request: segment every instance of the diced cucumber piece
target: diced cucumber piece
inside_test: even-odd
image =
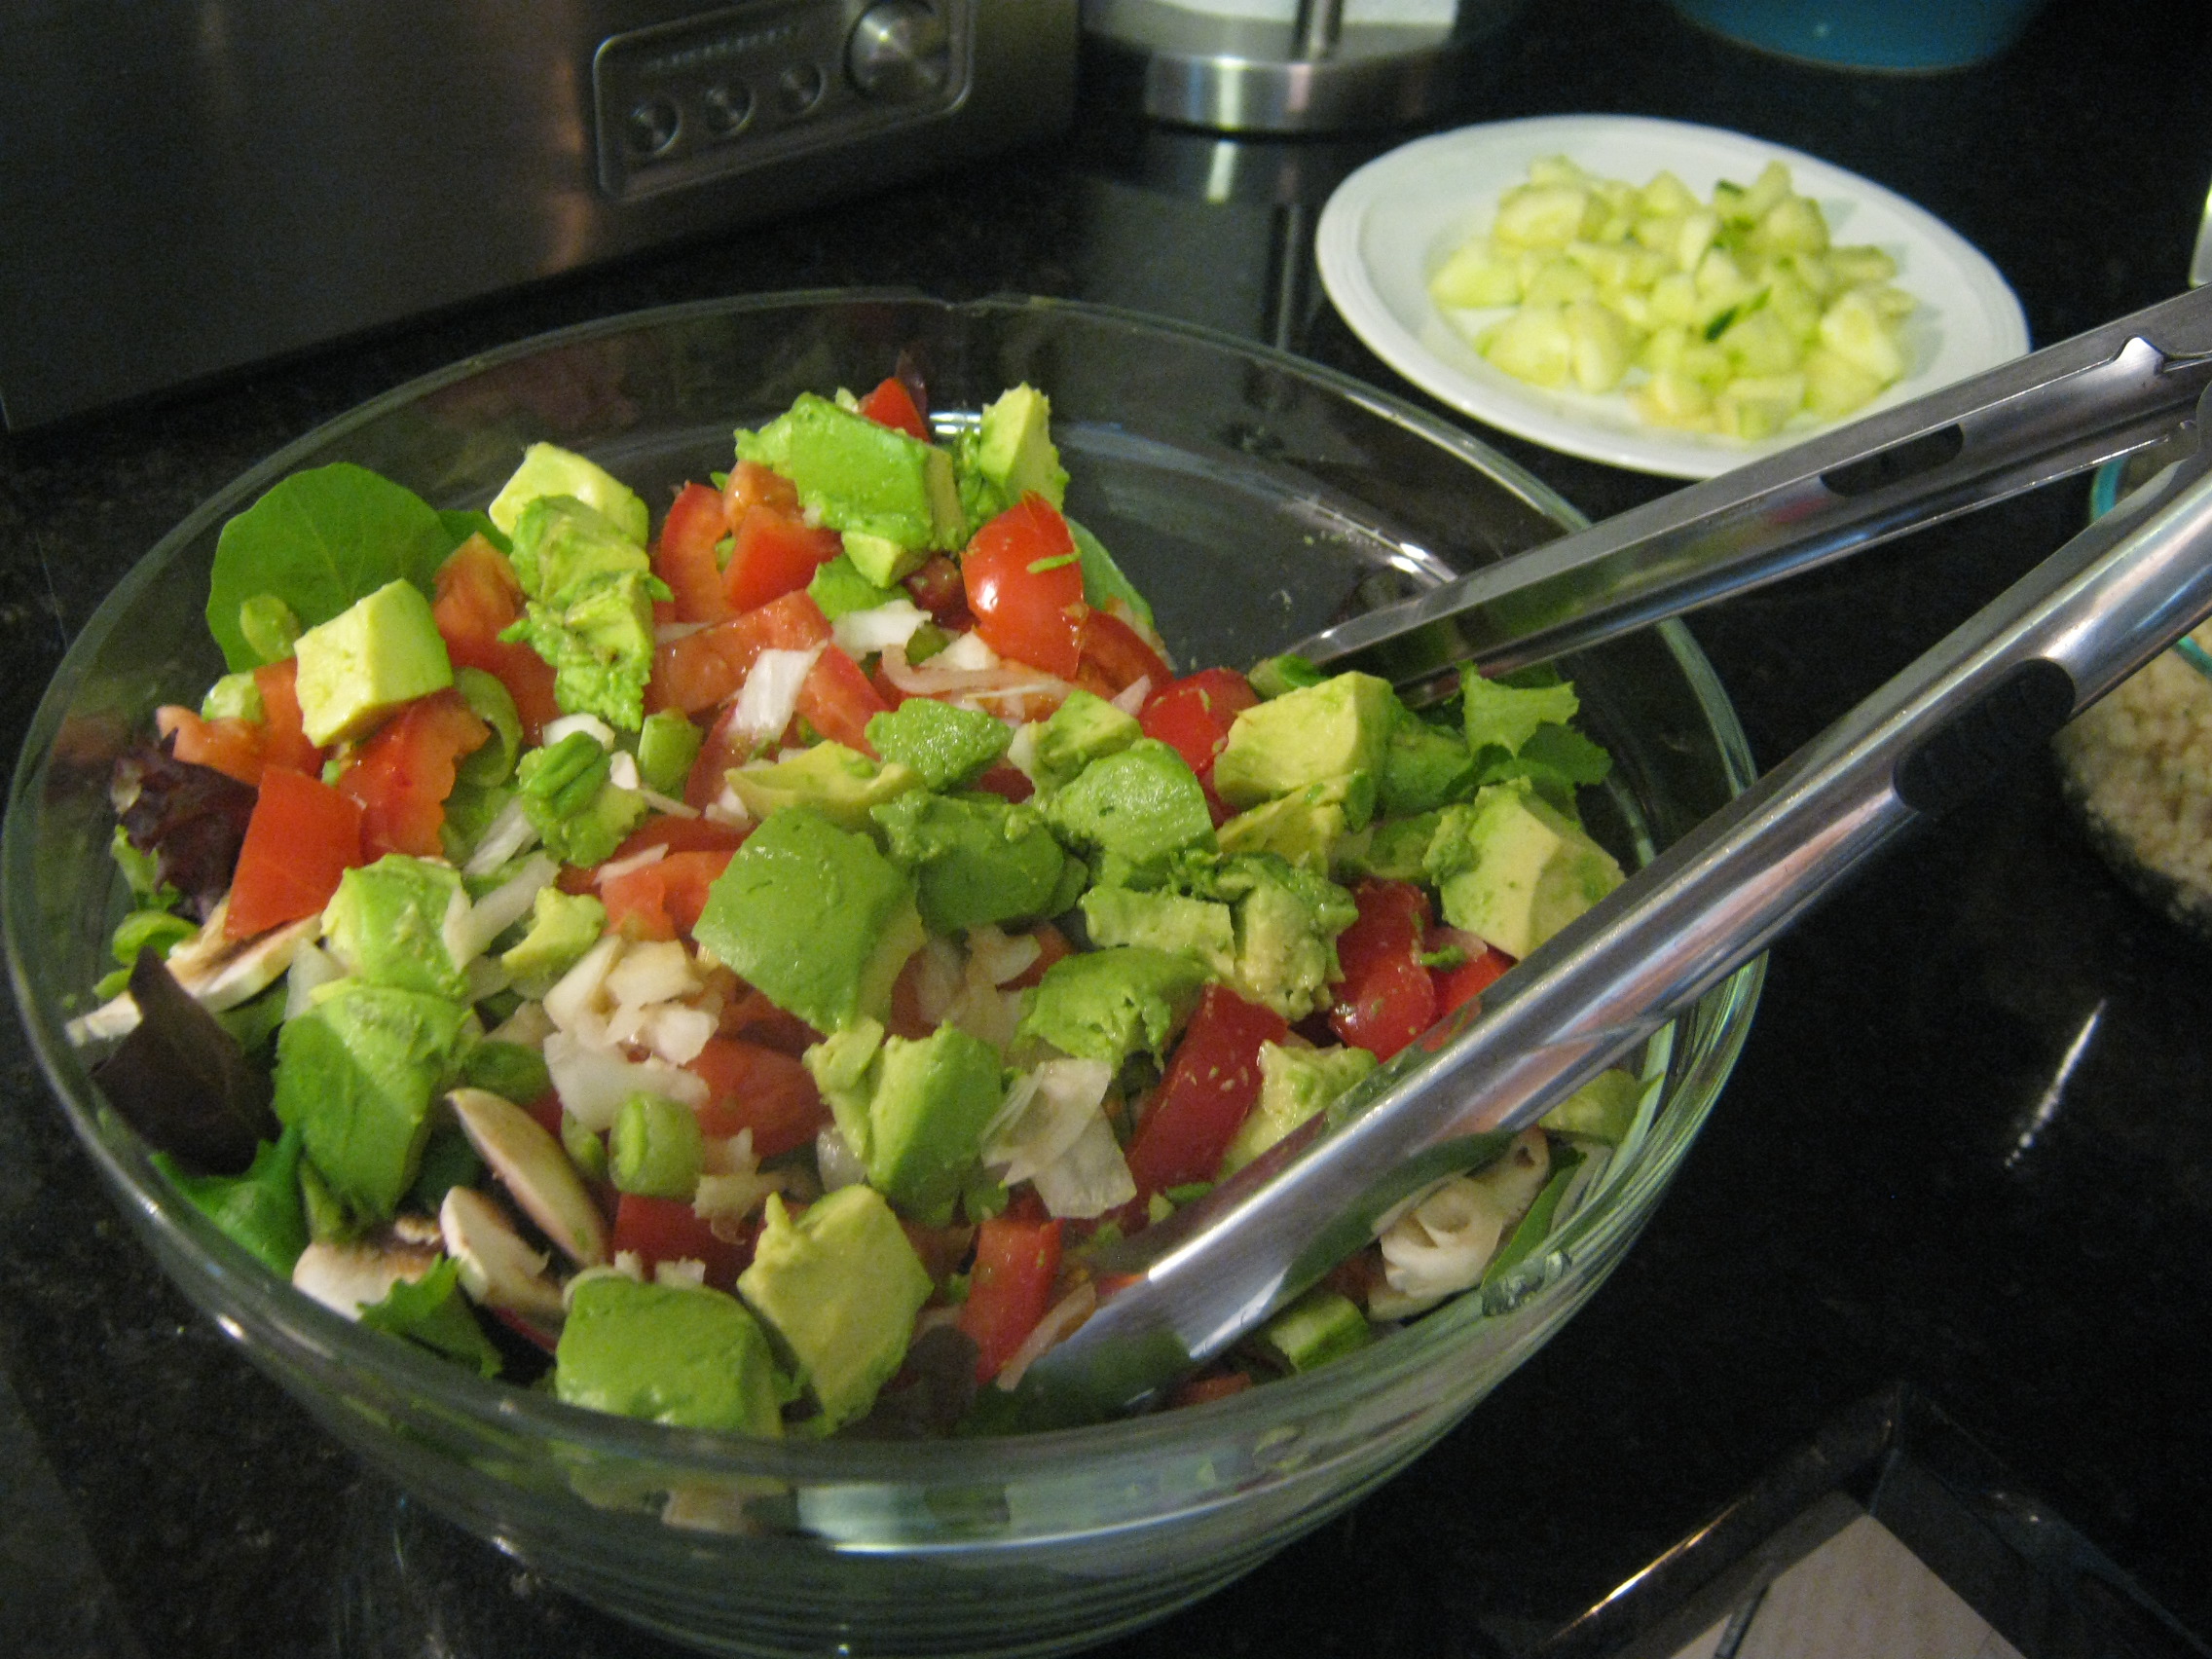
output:
[[[1572,380],[1579,389],[1591,392],[1606,392],[1619,385],[1630,366],[1638,342],[1632,329],[1614,313],[1594,300],[1580,300],[1567,307],[1565,316],[1570,343]]]
[[[1714,410],[1716,429],[1727,435],[1746,440],[1766,438],[1777,433],[1804,407],[1806,381],[1801,373],[1788,373],[1766,376],[1739,376],[1722,388],[1714,399]]]
[[[1807,351],[1803,364],[1807,408],[1821,420],[1834,420],[1850,414],[1864,406],[1883,389],[1881,382],[1861,367],[1820,345]]]
[[[1557,307],[1525,306],[1488,332],[1482,353],[1504,372],[1538,386],[1555,389],[1565,385],[1573,370],[1573,342],[1563,312]]]
[[[1478,308],[1519,304],[1523,297],[1522,286],[1515,261],[1500,256],[1489,238],[1479,238],[1460,246],[1436,272],[1429,281],[1430,296],[1440,307]]]
[[[1885,386],[1900,378],[1906,368],[1901,349],[1882,314],[1863,289],[1852,289],[1840,296],[1823,313],[1819,333],[1822,344]]]
[[[1525,286],[1523,304],[1530,306],[1563,306],[1594,295],[1598,285],[1589,273],[1573,261],[1562,255],[1544,260]]]
[[[1589,192],[1572,184],[1554,185],[1528,185],[1509,190],[1501,201],[1492,235],[1501,245],[1522,248],[1562,248],[1580,234],[1591,203]]]

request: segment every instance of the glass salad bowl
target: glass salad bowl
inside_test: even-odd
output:
[[[6,947],[25,1024],[61,1105],[137,1232],[187,1295],[332,1433],[424,1502],[587,1601],[683,1641],[730,1653],[1014,1654],[1067,1651],[1157,1618],[1219,1586],[1351,1502],[1435,1442],[1583,1304],[1628,1248],[1696,1136],[1743,1042],[1756,996],[1758,965],[1743,969],[1650,1046],[1643,1116],[1573,1215],[1513,1271],[1337,1363],[1206,1404],[1136,1419],[1023,1437],[905,1443],[738,1439],[590,1414],[462,1370],[332,1313],[273,1276],[217,1231],[156,1170],[146,1146],[103,1102],[64,1027],[88,1003],[128,895],[109,854],[108,769],[161,702],[195,701],[223,666],[202,621],[211,558],[223,522],[291,471],[346,460],[396,478],[440,508],[481,507],[536,439],[585,452],[651,500],[730,461],[732,428],[773,417],[800,391],[874,386],[905,349],[924,372],[940,429],[1023,380],[1050,393],[1073,513],[1100,536],[1146,594],[1181,665],[1244,664],[1338,616],[1547,538],[1577,520],[1566,502],[1471,437],[1345,377],[1262,348],[1186,326],[1072,304],[1012,299],[958,306],[899,294],[820,293],[731,299],[612,318],[487,354],[404,387],[312,433],[239,479],[166,536],[111,595],[76,642],[38,712],[13,786],[3,848]],[[1584,807],[1592,830],[1627,861],[1646,858],[1743,789],[1753,768],[1727,698],[1684,630],[1664,624],[1570,660],[1587,726],[1616,756],[1612,779]]]

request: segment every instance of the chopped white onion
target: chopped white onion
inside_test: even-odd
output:
[[[610,758],[608,778],[617,788],[636,793],[642,789],[642,779],[635,756],[626,751],[616,750]]]
[[[869,608],[846,612],[831,621],[833,643],[855,659],[881,651],[892,645],[903,646],[920,627],[931,620],[928,613],[908,600],[901,598]]]
[[[761,651],[748,674],[731,716],[731,733],[754,748],[774,741],[791,723],[800,689],[824,647],[819,645],[804,650],[770,649]]]
[[[541,853],[530,858],[513,876],[470,905],[464,902],[458,912],[450,907],[444,926],[444,941],[454,963],[463,967],[487,949],[495,939],[532,911],[537,893],[555,880],[560,866],[551,857]]]
[[[736,828],[743,828],[752,822],[750,811],[732,786],[725,782],[719,794],[705,810],[703,817],[708,820]]]
[[[686,803],[641,786],[636,791],[651,808],[661,813],[692,820],[701,816],[700,812]]]
[[[986,924],[969,930],[966,936],[971,975],[980,974],[991,985],[1002,985],[1025,972],[1042,955],[1042,945],[1034,933],[1010,936],[994,926]]]
[[[543,1055],[564,1108],[587,1128],[599,1133],[610,1129],[622,1101],[632,1093],[643,1092],[663,1096],[696,1109],[708,1100],[708,1086],[697,1075],[658,1060],[633,1061],[614,1049],[589,1044],[564,1029],[545,1038]]]
[[[946,660],[954,654],[949,648],[918,667],[907,664],[903,650],[894,646],[885,648],[879,663],[887,679],[903,693],[954,700],[988,697],[1042,696],[1064,696],[1069,687],[1066,682],[1020,664],[967,668]]]
[[[682,943],[672,940],[642,940],[630,945],[606,977],[607,990],[622,1005],[640,1005],[687,996],[699,989],[699,982]]]
[[[666,857],[669,849],[665,843],[655,843],[627,858],[609,861],[598,866],[592,878],[595,885],[628,874],[661,861]]]
[[[312,993],[319,986],[344,977],[345,971],[337,961],[317,944],[307,942],[296,947],[288,974],[284,1016],[286,1021],[296,1018],[311,1006]]]
[[[1016,1080],[984,1136],[984,1161],[1004,1167],[1000,1177],[1010,1185],[1032,1178],[1038,1170],[1059,1159],[1084,1133],[1093,1119],[1104,1126],[1102,1103],[1112,1078],[1112,1068],[1103,1061],[1074,1057],[1046,1060]]]
[[[529,819],[520,794],[508,799],[493,817],[477,845],[461,867],[463,875],[479,877],[490,875],[538,839],[538,831]]]
[[[1151,677],[1143,674],[1110,700],[1113,705],[1133,718],[1140,714],[1152,688]]]
[[[543,999],[545,1009],[554,1025],[562,1031],[590,1035],[596,1042],[604,1025],[605,980],[624,948],[621,936],[609,934],[599,940],[560,978]]]
[[[825,1192],[862,1183],[866,1179],[866,1166],[833,1124],[819,1131],[816,1142],[816,1160],[819,1176]]]
[[[543,746],[549,748],[560,743],[568,736],[579,731],[587,733],[605,749],[611,750],[617,745],[614,730],[604,720],[586,712],[558,718],[543,727],[541,741]]]
[[[921,1019],[933,1028],[944,1022],[961,991],[965,973],[965,963],[958,946],[947,939],[934,936],[926,940],[913,968],[917,1011]]]
[[[1121,1147],[1102,1112],[1093,1112],[1074,1143],[1054,1161],[1036,1171],[1031,1181],[1050,1216],[1079,1219],[1092,1218],[1128,1202],[1138,1195],[1135,1183]]]
[[[972,631],[956,636],[937,657],[937,663],[945,668],[966,671],[980,671],[999,668],[1002,658],[977,632]]]
[[[694,1258],[679,1258],[657,1261],[653,1271],[653,1282],[657,1285],[681,1288],[698,1288],[704,1284],[705,1263]]]

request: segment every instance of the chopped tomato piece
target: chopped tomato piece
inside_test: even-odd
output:
[[[1082,666],[1095,670],[1116,695],[1143,678],[1156,692],[1174,680],[1172,669],[1137,629],[1112,612],[1090,608],[1084,620],[1081,646]],[[1233,671],[1216,669],[1215,674],[1232,675]]]
[[[997,794],[1015,805],[1031,799],[1035,793],[1035,783],[1015,766],[1003,760],[993,764],[976,779],[973,788]]]
[[[976,532],[961,561],[967,600],[978,632],[996,652],[1067,681],[1078,673],[1087,614],[1080,563],[1065,520],[1042,497],[1032,493]]]
[[[542,726],[560,715],[554,697],[554,670],[526,644],[502,642],[498,635],[522,615],[524,594],[508,560],[484,535],[473,535],[451,554],[436,575],[433,616],[454,666],[477,668],[498,679],[515,701],[528,743],[537,743]]]
[[[339,789],[362,807],[362,851],[371,862],[390,851],[424,857],[441,857],[444,803],[454,787],[457,761],[488,740],[491,729],[449,688],[415,700],[385,723],[364,743],[354,763],[338,780]]]
[[[758,989],[742,983],[732,975],[728,976],[735,988],[723,1008],[717,1029],[721,1036],[741,1038],[796,1057],[802,1056],[806,1049],[822,1041],[822,1034],[801,1019],[773,1004]]]
[[[1419,888],[1409,882],[1366,880],[1354,890],[1359,916],[1336,940],[1342,973],[1329,1016],[1331,1026],[1343,1042],[1366,1049],[1386,1061],[1434,1022],[1438,1013],[1436,989],[1428,970],[1418,960],[1428,920],[1428,900]]]
[[[1029,931],[1040,946],[1040,956],[1026,969],[1000,987],[1009,990],[1027,989],[1039,983],[1048,970],[1056,962],[1073,953],[1073,945],[1056,926],[1048,921],[1038,923]]]
[[[732,1289],[739,1273],[750,1265],[757,1231],[748,1226],[745,1236],[734,1242],[719,1237],[686,1201],[627,1193],[620,1195],[612,1231],[612,1249],[636,1253],[647,1272],[662,1262],[695,1260],[706,1266],[705,1281],[716,1289]]]
[[[718,545],[732,533],[722,495],[707,486],[691,482],[679,493],[661,528],[652,558],[653,571],[672,589],[674,621],[710,622],[725,619],[733,609],[724,590],[722,569],[717,554]]]
[[[297,692],[297,657],[288,657],[279,662],[255,669],[254,680],[263,702],[262,746],[265,764],[310,773],[320,773],[325,753],[307,738]]]
[[[794,516],[802,510],[795,484],[760,462],[741,461],[734,465],[727,477],[722,493],[727,522],[733,526],[752,505],[763,505]]]
[[[1261,1084],[1260,1050],[1264,1042],[1282,1042],[1289,1032],[1285,1020],[1272,1010],[1245,1001],[1220,984],[1209,984],[1171,1060],[1166,1075],[1128,1150],[1128,1162],[1141,1198],[1172,1187],[1213,1179],[1233,1138],[1257,1100]]]
[[[634,938],[665,940],[691,934],[707,901],[709,887],[730,862],[730,850],[674,852],[629,871],[600,880],[598,888],[609,928],[621,927]]]
[[[936,1023],[924,1011],[921,992],[922,977],[926,969],[926,952],[917,951],[907,958],[893,985],[885,1025],[890,1035],[912,1041],[924,1040],[934,1032]]]
[[[758,608],[809,584],[820,566],[841,552],[841,538],[835,531],[810,527],[793,515],[763,505],[752,505],[735,522],[733,549],[721,577],[727,609],[736,613]]]
[[[703,818],[688,818],[670,813],[651,816],[626,838],[608,862],[615,863],[655,846],[665,846],[672,852],[733,852],[744,840],[750,828],[733,826]]]
[[[754,1154],[765,1160],[808,1145],[830,1119],[810,1073],[799,1059],[765,1045],[729,1037],[711,1037],[703,1050],[685,1068],[706,1081],[710,1099],[698,1112],[701,1127],[707,1135],[728,1137],[750,1129]]]
[[[931,441],[932,433],[924,414],[910,388],[897,376],[885,379],[860,402],[860,413],[868,419],[925,443]]]
[[[344,870],[362,864],[362,808],[339,791],[300,771],[273,764],[264,771],[254,810],[248,822],[233,881],[224,928],[227,938],[243,939],[318,912],[335,893]]]
[[[801,590],[657,646],[646,699],[649,709],[673,708],[689,715],[715,707],[737,690],[760,652],[767,649],[805,649],[831,638],[830,622],[812,599]]]
[[[209,767],[250,787],[259,784],[263,763],[262,734],[259,726],[239,717],[227,717],[209,720],[184,706],[166,705],[156,710],[157,732],[169,741],[170,752],[177,760]]]
[[[1487,946],[1482,954],[1473,956],[1454,968],[1431,970],[1436,998],[1436,1014],[1440,1017],[1469,1000],[1478,996],[1514,965],[1514,959],[1493,946]]]
[[[1213,766],[1236,715],[1260,702],[1245,677],[1230,668],[1212,668],[1176,681],[1160,682],[1141,710],[1138,719],[1145,734],[1171,745],[1203,782],[1210,783]]]
[[[825,737],[870,756],[875,753],[865,732],[868,719],[891,707],[847,653],[832,644],[823,650],[801,686],[796,702],[796,713]]]
[[[1047,1312],[1061,1258],[1060,1224],[1056,1221],[1029,1222],[1002,1215],[984,1221],[978,1228],[968,1297],[957,1317],[958,1328],[977,1343],[977,1379],[986,1383],[1000,1371]]]

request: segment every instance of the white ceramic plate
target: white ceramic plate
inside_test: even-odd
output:
[[[1882,187],[1799,152],[1725,130],[1645,118],[1557,115],[1477,126],[1426,137],[1389,152],[1352,173],[1331,196],[1316,230],[1316,253],[1326,292],[1352,329],[1382,360],[1419,387],[1470,416],[1552,449],[1629,468],[1679,478],[1704,478],[1802,439],[1820,426],[1804,416],[1773,439],[1752,442],[1653,427],[1638,420],[1627,394],[1549,390],[1513,379],[1485,360],[1428,298],[1427,277],[1469,235],[1487,229],[1502,192],[1526,179],[1532,159],[1564,154],[1596,175],[1641,184],[1665,167],[1703,199],[1722,177],[1749,184],[1772,159],[1788,166],[1795,190],[1819,203],[1836,243],[1879,245],[1899,262],[1898,283],[1920,302],[1904,327],[1910,371],[1862,413],[1914,397],[2025,352],[2029,339],[2019,302],[1989,260],[1932,214]]]

